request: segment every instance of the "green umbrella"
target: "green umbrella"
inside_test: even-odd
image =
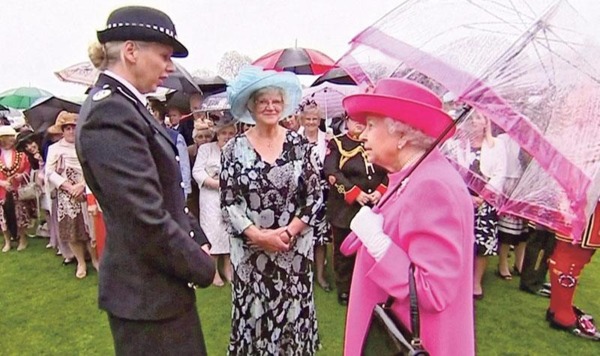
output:
[[[26,109],[30,107],[36,100],[42,97],[52,96],[52,93],[38,88],[32,87],[19,87],[0,93],[0,104],[5,106],[17,109]]]

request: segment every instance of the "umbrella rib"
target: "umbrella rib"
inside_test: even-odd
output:
[[[508,22],[492,12],[478,4],[474,3],[473,1],[469,1],[471,4],[499,21],[508,25],[515,28],[515,29],[520,31],[521,29],[514,25],[510,22]],[[507,7],[506,6],[496,2],[497,1],[488,1],[502,8],[507,9],[511,9]],[[534,16],[531,16],[530,20],[534,20]]]
[[[547,49],[550,53],[554,54],[557,58],[562,59],[563,61],[587,76],[594,81],[600,84],[600,79],[584,70],[576,65],[571,61],[567,59],[563,56],[549,47],[544,46],[541,42],[540,45]],[[587,65],[592,66],[584,57],[583,59],[584,61]],[[577,53],[574,49],[570,47],[575,53]]]

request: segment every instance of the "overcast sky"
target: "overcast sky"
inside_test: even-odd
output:
[[[384,15],[398,4],[398,0],[183,0],[151,0],[141,1],[107,0],[3,0],[0,12],[0,91],[15,87],[31,85],[45,89],[57,95],[78,95],[85,89],[79,85],[60,82],[52,73],[70,65],[87,60],[87,45],[96,38],[95,30],[103,28],[111,10],[126,5],[144,5],[157,8],[167,13],[175,23],[179,39],[189,48],[190,56],[180,61],[188,70],[209,69],[216,72],[218,62],[226,51],[235,50],[254,59],[269,51],[279,48],[293,47],[297,39],[298,46],[319,49],[336,60],[349,48],[348,43],[352,37]]]
[[[180,40],[189,48],[190,56],[180,62],[190,71],[205,69],[216,71],[218,63],[224,52],[235,50],[254,59],[267,52],[278,48],[293,47],[297,40],[298,46],[319,49],[337,60],[348,48],[348,42],[359,32],[400,4],[402,0],[155,0],[137,1],[115,0],[3,0],[0,12],[0,91],[19,86],[36,86],[50,91],[57,95],[80,95],[85,88],[79,85],[60,82],[52,73],[70,65],[87,60],[87,46],[95,38],[95,30],[103,28],[109,13],[120,6],[141,4],[158,8],[166,12],[175,22]],[[596,0],[570,0],[574,5],[586,8],[585,15],[591,16],[592,23],[600,23],[600,3]]]

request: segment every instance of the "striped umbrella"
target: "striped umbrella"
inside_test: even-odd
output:
[[[335,61],[328,56],[321,52],[313,49],[295,47],[275,50],[266,54],[255,60],[252,64],[268,69],[283,71],[289,71],[297,74],[314,75],[319,75],[334,67]]]

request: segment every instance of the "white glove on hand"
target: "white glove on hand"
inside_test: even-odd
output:
[[[350,228],[358,237],[366,248],[370,255],[377,261],[381,259],[391,244],[391,240],[383,231],[383,226],[384,218],[379,214],[372,212],[371,207],[363,206],[350,223]]]

